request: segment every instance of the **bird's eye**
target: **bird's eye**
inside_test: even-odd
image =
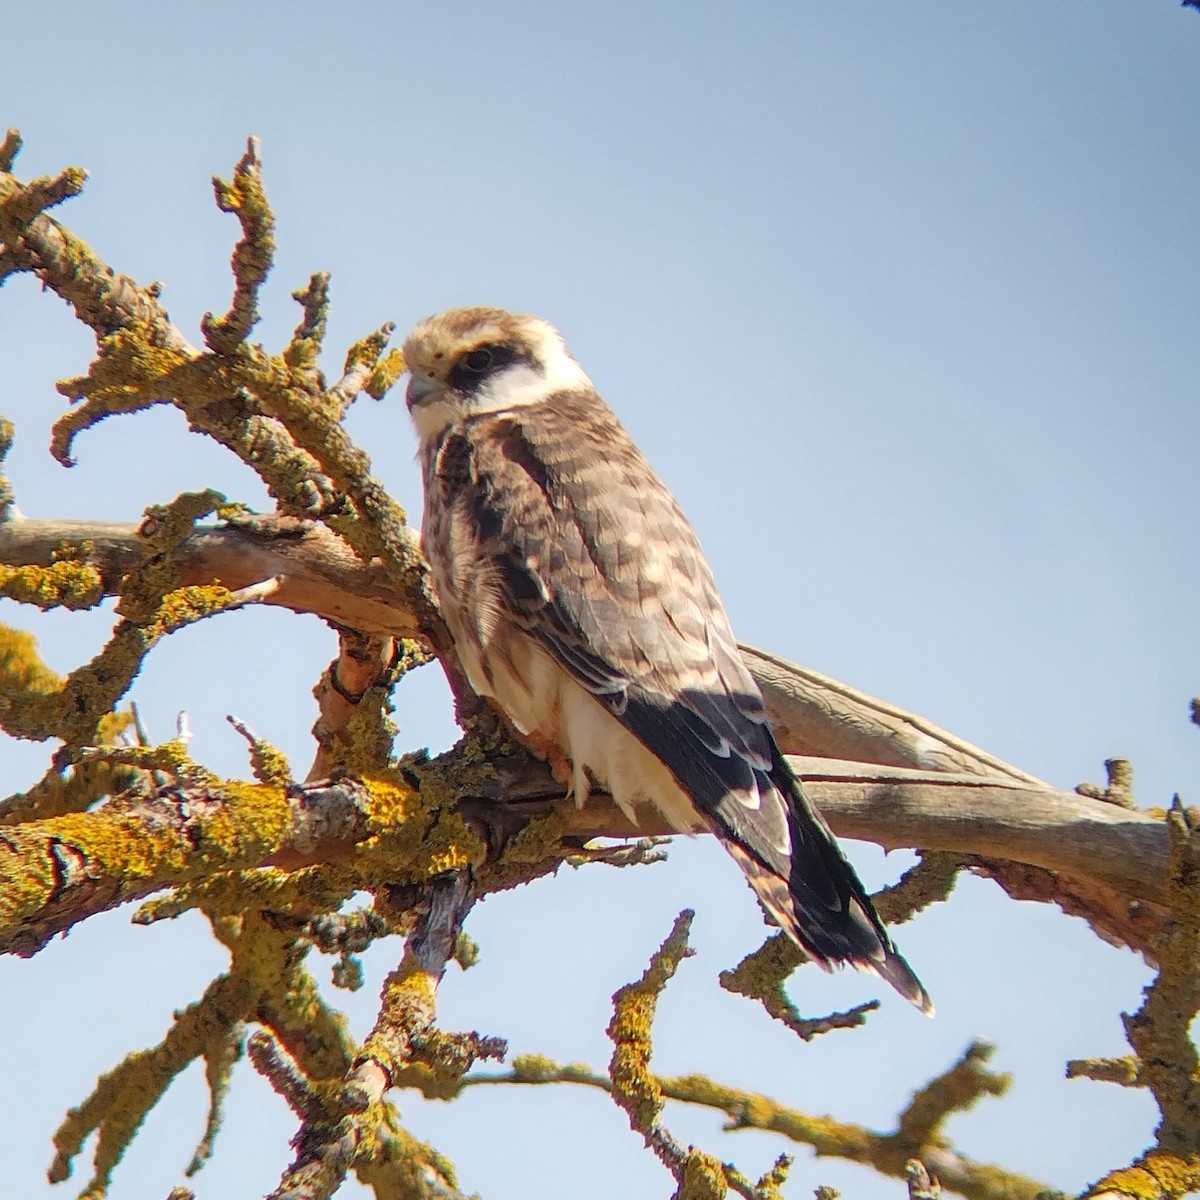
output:
[[[462,363],[469,371],[476,373],[482,373],[491,365],[493,358],[492,351],[484,346],[473,350],[464,356]]]

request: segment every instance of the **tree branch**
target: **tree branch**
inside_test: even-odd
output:
[[[377,782],[371,789],[353,780],[289,788],[223,782],[212,780],[173,783],[146,797],[130,793],[92,811],[0,828],[0,952],[27,957],[41,949],[49,939],[87,917],[165,888],[269,864],[291,869],[346,857],[359,842],[388,830],[436,829],[436,815],[424,807],[419,792]],[[387,863],[392,880],[404,879],[404,859],[392,846]],[[417,857],[431,849],[418,841],[410,850]],[[455,853],[470,853],[468,836]]]
[[[874,841],[885,848],[915,847],[957,852],[975,868],[1028,897],[1057,902],[1092,921],[1104,933],[1148,954],[1162,925],[1169,850],[1166,826],[1154,817],[1072,794],[967,776],[950,776],[794,757],[790,761],[838,835]],[[348,854],[356,842],[378,828],[361,813],[341,826],[324,818],[316,840],[300,807],[314,796],[337,797],[349,782],[319,790],[255,788],[240,807],[242,793],[223,789],[164,790],[154,797],[110,803],[93,813],[25,823],[4,832],[5,907],[0,910],[0,949],[31,954],[50,936],[88,915],[214,870],[237,870],[286,859],[290,865]],[[500,827],[499,843],[507,839],[506,821],[558,813],[560,835],[572,840],[557,851],[564,858],[580,840],[673,833],[650,813],[634,827],[606,795],[596,794],[583,809],[562,802],[562,788],[543,764],[522,753],[495,764],[494,775],[458,791],[459,802],[494,802],[470,806],[471,815]],[[202,859],[192,852],[206,810],[234,822],[235,837],[220,859]],[[148,864],[145,875],[130,874],[127,855],[136,849],[136,861]],[[120,830],[120,852],[110,839]],[[453,767],[453,751],[442,764]],[[271,836],[260,831],[271,821]]]
[[[812,669],[743,643],[740,650],[763,693],[776,738],[785,752],[931,771],[1000,777],[1045,788],[1042,781],[946,731],[917,714],[906,711]]]
[[[244,524],[197,528],[174,551],[181,585],[221,582],[232,591],[277,575],[281,586],[268,602],[295,612],[314,614],[365,633],[410,638],[420,635],[416,618],[379,563],[364,564],[347,543],[324,526],[282,517],[259,516]],[[134,523],[79,520],[33,520],[18,516],[0,523],[0,564],[14,567],[47,566],[61,560],[64,543],[79,548],[79,559],[98,571],[105,596],[115,595],[122,577],[139,562],[143,553]]]
[[[953,1112],[968,1108],[983,1094],[999,1090],[995,1078],[981,1068],[979,1048],[972,1045],[957,1064],[922,1090],[921,1100],[930,1092],[937,1097],[925,1105],[933,1119],[911,1136],[904,1123],[912,1107],[901,1116],[894,1131],[882,1133],[828,1116],[811,1116],[762,1095],[718,1083],[703,1075],[651,1076],[657,1096],[723,1111],[729,1118],[728,1130],[753,1129],[770,1131],[813,1148],[818,1156],[840,1158],[869,1165],[884,1175],[905,1179],[907,1163],[917,1155],[946,1188],[974,1200],[1032,1200],[1048,1190],[1045,1184],[993,1165],[978,1163],[952,1148],[936,1126]],[[509,1073],[470,1075],[462,1086],[529,1085],[572,1082],[613,1092],[613,1078],[581,1064],[561,1065],[538,1055],[517,1056]]]
[[[468,1034],[465,1039],[433,1038],[436,992],[472,899],[464,871],[443,874],[430,881],[426,906],[408,939],[401,964],[384,983],[382,1007],[375,1027],[352,1066],[339,1093],[319,1103],[317,1096],[299,1086],[294,1072],[286,1070],[278,1086],[305,1118],[293,1141],[297,1154],[270,1200],[324,1200],[338,1188],[353,1166],[366,1183],[381,1167],[391,1175],[397,1174],[396,1156],[386,1153],[393,1122],[383,1096],[398,1069],[427,1051],[432,1040],[450,1057],[470,1042],[459,1058],[459,1076],[479,1057],[500,1057],[506,1049],[502,1043]],[[421,1198],[457,1194],[451,1179],[428,1179],[424,1170],[412,1172],[407,1193]],[[424,1168],[427,1162],[422,1155],[414,1165]],[[275,1055],[276,1068],[286,1061]]]

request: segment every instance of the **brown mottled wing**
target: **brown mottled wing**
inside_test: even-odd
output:
[[[874,968],[912,998],[921,988],[893,949],[865,893],[820,815],[809,803],[773,742],[757,686],[745,667],[695,532],[671,495],[605,403],[591,392],[566,392],[540,404],[471,419],[439,447],[434,485],[440,488],[445,544],[467,548],[478,558],[456,573],[495,598],[475,597],[476,606],[498,605],[662,761],[741,864],[769,912],[822,963],[853,960]]]

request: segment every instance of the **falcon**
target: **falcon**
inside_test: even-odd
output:
[[[678,504],[548,321],[495,308],[466,306],[428,318],[415,327],[402,349],[410,380],[406,400],[419,438],[425,500],[424,545],[441,608],[472,687],[493,702],[527,745],[562,772],[581,806],[594,786],[605,789],[631,821],[648,804],[680,832],[711,831],[737,861],[766,911],[807,954],[826,969],[847,963],[876,972],[922,1010],[933,1012],[928,995],[887,934],[863,886],[819,812],[808,800],[774,740],[757,686],[743,660],[696,534]]]

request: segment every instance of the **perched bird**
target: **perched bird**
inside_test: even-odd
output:
[[[638,807],[650,803],[679,831],[711,830],[738,862],[766,910],[809,955],[826,968],[847,962],[874,971],[925,1012],[933,1010],[923,986],[895,949],[861,883],[785,761],[766,721],[761,695],[740,653],[696,534],[675,500],[568,350],[558,330],[542,319],[485,306],[455,309],[421,322],[404,343],[408,405],[419,437],[425,495],[424,544],[443,613],[473,688],[493,701],[529,747],[565,772],[581,805],[594,781],[635,821]]]

